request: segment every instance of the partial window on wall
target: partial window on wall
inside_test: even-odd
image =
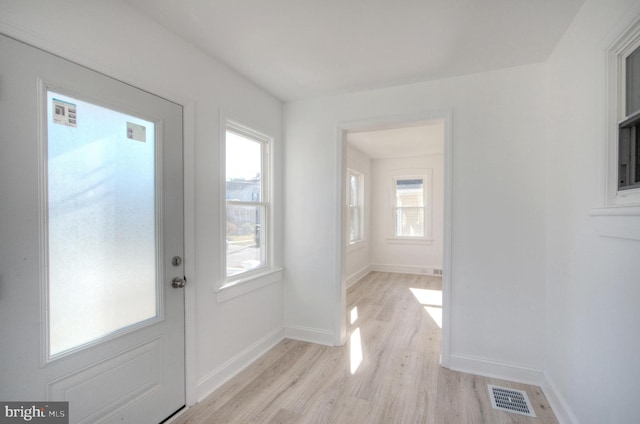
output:
[[[625,98],[624,116],[623,121],[619,123],[618,150],[618,190],[626,190],[640,188],[640,134],[637,133],[640,128],[640,47],[636,47],[629,55],[625,57],[625,67],[624,89],[623,93]]]
[[[227,280],[233,280],[252,272],[258,271],[268,266],[268,245],[267,241],[269,237],[268,218],[270,210],[268,186],[269,177],[268,166],[269,138],[255,131],[232,122],[227,122],[225,142],[226,224],[225,256]]]
[[[363,184],[363,175],[353,170],[348,170],[347,198],[349,218],[349,244],[357,243],[363,239],[363,205],[364,201]]]
[[[640,205],[640,45],[640,17],[608,48],[608,91],[609,131],[606,204],[610,206],[635,205]]]

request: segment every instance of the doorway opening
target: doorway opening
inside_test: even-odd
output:
[[[447,368],[449,352],[449,291],[451,279],[451,190],[452,160],[451,113],[443,113],[419,117],[370,120],[341,126],[340,140],[341,164],[341,224],[340,269],[339,312],[340,345],[347,340],[351,312],[347,310],[346,293],[348,288],[359,282],[364,283],[371,272],[401,274],[430,278],[437,282],[442,277],[441,290],[426,290],[418,287],[412,288],[412,299],[424,304],[425,313],[442,329],[439,363]]]

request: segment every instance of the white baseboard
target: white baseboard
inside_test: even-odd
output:
[[[451,354],[449,362],[449,368],[453,370],[493,378],[516,382],[533,385],[541,386],[543,379],[543,371],[538,369],[529,368],[515,365],[502,363],[480,358],[456,354]]]
[[[279,342],[284,339],[284,329],[280,327],[265,336],[202,378],[197,381],[197,386],[196,390],[197,402],[201,402],[205,398],[221,386],[264,354]]]
[[[403,265],[375,264],[372,264],[370,270],[373,271],[385,272],[394,273],[413,274],[420,275],[435,275],[434,269],[438,269],[442,270],[442,266],[425,266]]]
[[[347,277],[345,281],[346,285],[346,289],[350,287],[370,273],[372,269],[370,265],[368,265],[358,271]]]
[[[543,376],[542,389],[557,419],[560,424],[580,424],[577,418],[562,395],[558,390],[549,375],[545,372]]]
[[[285,337],[290,339],[307,342],[330,346],[335,346],[335,336],[334,332],[327,330],[291,325],[285,325]]]

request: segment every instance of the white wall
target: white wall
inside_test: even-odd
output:
[[[346,257],[345,272],[347,287],[356,282],[370,271],[371,259],[371,249],[372,231],[371,226],[372,212],[371,205],[372,187],[373,181],[371,171],[371,159],[364,153],[355,147],[348,145],[346,161],[347,168],[358,172],[363,175],[364,195],[364,209],[363,236],[363,240],[347,247],[346,252]],[[345,225],[345,240],[348,240],[348,225]]]
[[[185,105],[185,132],[187,176],[187,270],[195,314],[187,330],[193,337],[191,379],[198,382],[197,396],[204,395],[281,335],[283,319],[294,333],[323,342],[335,340],[339,262],[336,247],[343,239],[338,227],[336,189],[339,185],[338,124],[355,120],[452,110],[454,147],[451,365],[472,371],[531,380],[545,370],[544,383],[562,422],[599,423],[628,423],[637,419],[633,409],[640,391],[640,340],[636,324],[640,322],[639,241],[601,236],[602,227],[632,228],[638,217],[590,217],[590,208],[601,205],[604,124],[604,48],[640,9],[636,0],[587,0],[548,63],[437,81],[289,103],[286,107],[286,158],[281,166],[281,103],[266,93],[118,1],[109,2],[4,0],[0,6],[0,31]],[[219,304],[213,290],[220,271],[218,142],[220,135],[218,115],[221,108],[276,138],[276,172],[286,171],[286,275],[284,304],[281,282]],[[284,247],[278,239],[277,252]]]
[[[186,230],[187,234],[186,268],[188,280],[187,296],[188,392],[190,399],[200,398],[283,336],[283,289],[280,281],[223,303],[218,303],[214,288],[221,274],[220,257],[223,237],[220,233],[220,201],[219,146],[221,133],[219,122],[220,111],[231,114],[251,126],[275,138],[275,215],[280,218],[276,221],[276,252],[282,252],[281,190],[282,182],[282,142],[281,135],[282,105],[278,100],[119,1],[37,0],[3,0],[0,6],[0,31],[129,83],[185,105]]]
[[[549,172],[547,176],[546,243],[547,280],[546,323],[546,392],[554,397],[556,413],[567,423],[597,424],[638,422],[637,404],[640,393],[640,331],[640,240],[632,240],[634,228],[640,228],[640,216],[590,216],[591,208],[603,206],[603,198],[606,132],[605,71],[605,50],[640,11],[640,3],[632,0],[587,0],[547,63],[549,128],[547,141]],[[613,228],[625,239],[603,236]]]
[[[456,368],[529,380],[539,379],[544,363],[544,216],[544,121],[533,119],[544,115],[544,65],[534,65],[443,80],[295,102],[285,105],[286,175],[285,262],[287,266],[285,289],[285,321],[287,326],[304,330],[309,339],[336,341],[340,269],[340,257],[334,253],[341,238],[336,190],[339,174],[338,125],[355,121],[397,116],[412,116],[446,110],[453,111],[453,216],[451,314],[451,364]]]
[[[438,155],[418,156],[408,158],[378,159],[372,161],[373,188],[372,199],[372,259],[373,269],[394,272],[432,274],[435,268],[442,269],[443,259],[443,219],[444,197],[444,161],[443,154]],[[393,178],[401,176],[421,176],[431,175],[431,208],[427,214],[431,223],[431,241],[411,241],[392,239],[394,226],[392,209],[393,187]]]

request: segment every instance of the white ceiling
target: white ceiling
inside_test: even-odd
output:
[[[180,0],[123,0],[196,46],[206,53],[220,60],[273,94],[285,101],[369,88],[436,79],[545,61],[582,4],[583,0]]]
[[[347,143],[374,159],[400,158],[439,154],[444,154],[444,123],[441,119],[411,126],[367,131],[351,131],[347,133]]]

